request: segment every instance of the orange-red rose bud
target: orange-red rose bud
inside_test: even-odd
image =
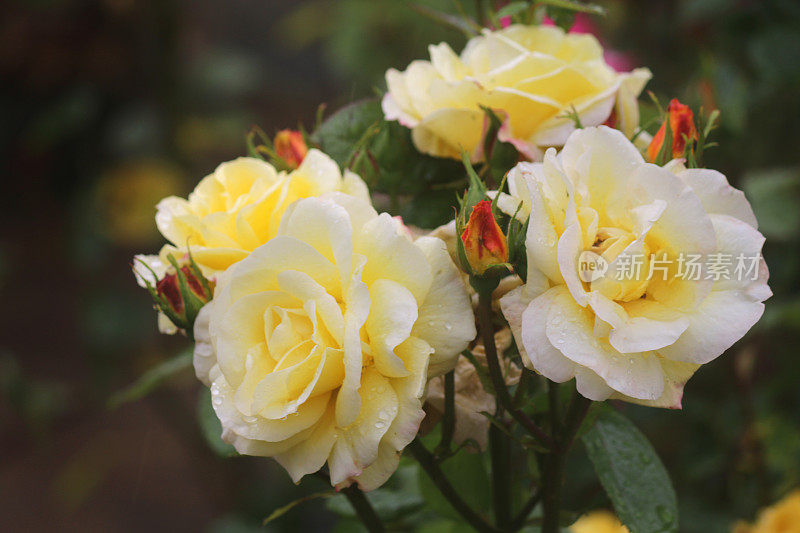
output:
[[[302,162],[308,152],[308,148],[301,132],[294,130],[285,129],[278,132],[274,139],[274,145],[277,155],[283,159],[291,168],[297,168]]]
[[[686,139],[697,139],[698,135],[694,121],[693,113],[689,106],[682,104],[676,99],[672,99],[667,110],[667,118],[653,138],[647,149],[647,159],[652,162],[656,160],[662,148],[665,138],[666,126],[668,120],[670,126],[672,138],[672,158],[678,158],[684,155],[686,144]]]
[[[186,286],[189,291],[188,298],[192,301],[186,302],[182,294],[180,279],[177,273],[173,272],[166,275],[156,283],[155,292],[157,296],[163,299],[159,306],[174,321],[176,326],[185,329],[193,323],[196,314],[200,307],[212,299],[213,295],[213,286],[210,281],[206,280],[209,285],[207,290],[202,281],[198,279],[193,270],[187,264],[180,269],[186,280]]]
[[[494,217],[491,201],[484,200],[475,205],[468,221],[461,235],[465,250],[466,256],[470,266],[476,274],[483,274],[491,265],[508,262],[508,247],[506,238]]]

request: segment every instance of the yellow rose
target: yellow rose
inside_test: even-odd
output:
[[[774,505],[761,511],[756,522],[753,525],[742,523],[737,524],[733,529],[733,533],[800,533],[800,490],[796,490]]]
[[[583,516],[568,529],[572,533],[629,533],[629,529],[620,522],[615,515],[607,511],[595,511]]]
[[[378,215],[367,202],[339,193],[297,201],[287,209],[276,236],[219,276],[213,300],[202,309],[195,324],[195,367],[198,377],[211,388],[213,406],[223,426],[223,438],[243,454],[274,457],[297,483],[303,475],[318,471],[327,461],[332,484],[340,488],[355,482],[366,491],[381,486],[396,468],[401,451],[415,436],[424,414],[422,404],[427,378],[452,369],[458,355],[475,335],[474,319],[464,284],[442,241],[428,236],[412,242],[399,222],[386,214]]]
[[[431,61],[413,61],[403,73],[391,68],[386,74],[388,91],[381,104],[387,120],[396,120],[412,130],[413,142],[419,151],[436,156],[458,158],[464,149],[477,161],[481,156],[485,114],[480,105],[491,108],[506,119],[499,133],[500,139],[514,144],[518,150],[532,160],[541,160],[542,147],[561,146],[574,128],[574,120],[563,115],[574,107],[585,127],[606,123],[614,110],[618,126],[628,137],[632,136],[639,122],[638,96],[651,76],[649,69],[637,69],[629,73],[618,73],[603,61],[603,50],[596,38],[587,34],[568,34],[556,27],[514,25],[497,31],[486,30],[468,42],[460,57],[445,43],[429,46]]]
[[[346,169],[343,175],[338,166],[330,157],[316,149],[307,152],[300,167],[290,172],[279,172],[270,164],[255,158],[244,157],[219,165],[213,173],[202,180],[187,199],[172,196],[164,199],[157,205],[156,224],[163,236],[172,243],[164,246],[159,255],[137,255],[134,259],[133,269],[138,284],[145,288],[147,279],[153,286],[171,270],[168,256],[172,254],[179,263],[185,262],[187,246],[191,249],[192,257],[206,276],[212,279],[219,273],[246,256],[257,247],[276,235],[283,212],[293,202],[299,199],[337,191],[369,201],[369,191],[359,176]],[[158,312],[158,326],[161,333],[174,334],[179,330],[163,313]]]
[[[339,191],[367,200],[369,196],[366,186],[359,176],[347,170],[342,174],[338,166],[330,157],[315,149],[311,149],[298,168],[290,172],[277,172],[273,166],[259,159],[246,157],[221,164],[213,173],[202,180],[188,198],[168,197],[157,205],[156,223],[159,230],[172,245],[165,246],[160,254],[163,263],[167,265],[166,254],[173,254],[177,257],[184,255],[188,244],[194,259],[208,276],[221,272],[276,235],[282,214],[291,203],[299,199],[316,196],[333,191]]]
[[[510,325],[525,364],[553,381],[562,382],[575,378],[578,391],[594,401],[616,398],[652,406],[680,408],[684,385],[699,366],[715,359],[746,333],[759,320],[771,291],[767,285],[768,271],[760,252],[765,238],[757,231],[757,221],[743,193],[731,187],[721,173],[707,169],[684,169],[672,164],[674,172],[645,162],[641,154],[621,132],[602,126],[574,131],[559,154],[549,149],[542,163],[521,163],[509,172],[512,196],[502,195],[499,207],[512,215],[520,203],[530,215],[526,244],[528,267],[526,284],[509,292],[500,301],[503,313]]]

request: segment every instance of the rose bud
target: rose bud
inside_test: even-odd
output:
[[[491,266],[508,262],[508,246],[506,238],[494,217],[491,201],[483,200],[475,205],[468,221],[461,235],[467,260],[475,274],[481,275]]]
[[[278,132],[273,141],[276,154],[286,162],[289,167],[293,169],[298,167],[302,162],[308,152],[308,148],[301,132],[294,130],[285,129]]]
[[[189,263],[179,267],[174,257],[168,256],[172,267],[153,285],[150,280],[151,276],[140,275],[150,293],[158,310],[162,313],[178,328],[184,331],[191,336],[195,319],[201,308],[213,298],[214,283],[204,276],[195,262],[189,256]],[[156,275],[151,269],[151,274]]]
[[[698,134],[695,126],[693,113],[689,106],[682,104],[676,99],[672,99],[667,109],[667,117],[653,138],[647,149],[647,157],[649,161],[655,162],[661,152],[665,140],[667,120],[669,121],[672,143],[671,157],[676,159],[684,156],[687,139],[693,140],[698,138]]]

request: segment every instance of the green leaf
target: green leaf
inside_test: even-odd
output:
[[[462,211],[461,216],[463,224],[466,224],[470,217],[473,209],[475,205],[484,200],[488,199],[486,186],[477,174],[469,160],[469,156],[466,152],[462,152],[462,164],[467,173],[469,182],[469,186],[465,194],[462,204]]]
[[[401,213],[404,223],[423,228],[434,228],[448,222],[453,219],[457,205],[457,196],[452,190],[436,190],[421,193],[415,196],[402,207]]]
[[[667,472],[648,440],[624,415],[606,407],[600,411],[592,428],[583,435],[582,439],[602,486],[610,498],[621,521],[636,533],[674,532],[678,530],[678,514],[676,496]]]
[[[606,9],[603,7],[596,4],[589,4],[580,2],[576,0],[538,0],[537,4],[545,5],[575,12],[581,12],[596,15],[606,15]]]
[[[329,498],[337,495],[336,491],[330,490],[311,494],[295,500],[275,510],[267,517],[263,520],[262,525],[265,526],[269,523],[282,516],[298,505],[314,499],[323,498]]]
[[[530,217],[523,224],[515,216],[510,219],[508,231],[509,261],[513,266],[515,272],[525,283],[527,276],[527,254],[525,244]]]
[[[424,5],[415,3],[410,4],[411,9],[432,20],[446,27],[450,27],[460,31],[468,38],[477,35],[480,31],[482,27],[469,18],[461,17],[433,9]]]
[[[341,109],[326,119],[322,123],[311,135],[312,141],[318,144],[321,150],[338,162],[340,166],[345,166],[348,162],[354,146],[371,125],[383,119],[382,111],[376,99],[357,101]]]
[[[107,403],[108,408],[115,409],[121,405],[133,401],[135,401],[149,394],[170,377],[187,369],[192,366],[192,350],[186,350],[175,356],[160,363],[149,369],[144,373],[133,383],[127,387],[113,394],[109,399]]]
[[[210,390],[204,387],[201,392],[198,398],[197,413],[197,419],[202,433],[205,438],[208,445],[217,455],[224,457],[231,457],[237,455],[235,448],[221,439],[222,429],[221,423],[218,418],[212,407]]]
[[[428,156],[418,152],[414,146],[408,129],[396,122],[384,120],[380,102],[374,98],[357,102],[341,109],[326,119],[311,136],[311,140],[324,152],[330,156],[342,167],[350,167],[369,184],[371,190],[396,195],[416,195],[428,193],[435,184],[440,190],[462,186],[463,171],[456,161]]]
[[[530,4],[525,1],[515,1],[508,4],[495,13],[498,18],[501,18],[515,15],[529,8]]]

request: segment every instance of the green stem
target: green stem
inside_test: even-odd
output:
[[[560,406],[558,390],[558,384],[547,379],[549,406],[551,425],[551,432],[554,436],[559,433],[561,420],[560,415]]]
[[[379,517],[370,503],[362,491],[355,484],[341,490],[341,491],[347,498],[361,521],[370,533],[383,533],[385,528]]]
[[[480,291],[477,313],[478,324],[485,351],[490,376],[497,400],[526,431],[542,445],[550,449],[555,447],[552,438],[548,435],[520,410],[514,407],[513,402],[505,382],[500,364],[494,339],[494,332],[492,324],[491,291]]]
[[[576,391],[570,404],[563,428],[558,439],[558,448],[545,457],[543,476],[545,490],[543,496],[543,514],[542,533],[558,533],[560,529],[559,523],[561,503],[561,490],[564,479],[564,467],[566,456],[571,446],[577,432],[591,405],[591,401],[584,397]]]
[[[560,451],[554,451],[545,457],[544,468],[542,473],[544,490],[542,501],[543,507],[543,512],[542,533],[556,533],[560,532],[559,518],[561,502],[561,486],[563,482],[563,475],[564,455]]]
[[[444,383],[444,412],[442,422],[442,434],[441,441],[436,451],[439,456],[448,454],[450,449],[455,428],[455,388],[454,371],[450,371],[444,375],[443,379]]]
[[[492,423],[489,428],[489,439],[492,480],[492,494],[496,525],[502,531],[508,530],[511,520],[511,497],[510,492],[511,486],[509,457],[510,449],[508,438],[498,426]]]
[[[480,533],[501,533],[491,525],[483,517],[478,514],[460,497],[439,466],[435,458],[422,443],[415,439],[409,444],[408,449],[440,492],[450,504],[470,526]]]
[[[521,404],[527,393],[528,388],[532,373],[530,370],[522,366],[520,378],[517,385],[517,388],[512,400],[514,408],[518,408]]]
[[[516,515],[511,524],[511,531],[518,531],[524,527],[528,517],[541,499],[541,492],[537,490],[537,491],[525,504],[518,514]]]
[[[563,453],[567,453],[571,446],[576,435],[593,402],[576,391],[575,391],[566,416],[562,436],[560,440],[560,446]]]

